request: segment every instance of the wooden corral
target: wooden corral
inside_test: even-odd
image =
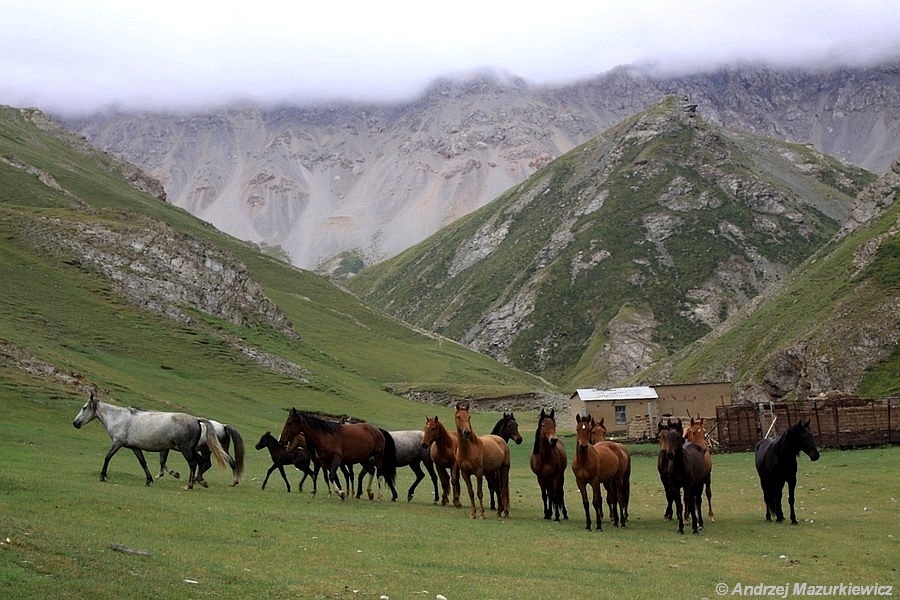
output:
[[[830,395],[824,395],[799,403],[775,403],[751,405],[718,406],[716,410],[718,423],[717,427],[719,442],[724,449],[731,451],[752,449],[761,438],[782,433],[791,425],[802,419],[808,419],[818,446],[842,448],[900,443],[900,413],[897,409],[898,398],[874,399]]]

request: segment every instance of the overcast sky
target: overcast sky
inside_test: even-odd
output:
[[[238,101],[304,102],[336,99],[390,101],[410,99],[438,76],[458,76],[488,67],[538,84],[556,84],[596,75],[622,64],[652,64],[666,68],[695,69],[739,61],[764,62],[780,66],[837,63],[859,65],[900,56],[900,7],[897,0],[700,0],[685,2],[669,0],[541,0],[368,1],[344,0],[256,0],[211,2],[196,0],[0,0],[0,105],[33,106],[49,111],[82,112],[108,108],[195,108]]]

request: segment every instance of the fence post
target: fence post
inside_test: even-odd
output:
[[[840,435],[839,414],[837,408],[837,402],[832,404],[833,419],[835,431],[835,436],[836,446],[839,450],[841,448]]]

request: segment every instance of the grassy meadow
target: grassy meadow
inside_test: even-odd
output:
[[[895,476],[900,447],[825,452],[816,464],[801,456],[797,503],[800,525],[766,523],[751,454],[715,455],[713,505],[717,519],[698,535],[677,536],[675,523],[662,521],[664,497],[655,470],[654,446],[635,446],[631,521],[624,531],[605,523],[603,532],[585,532],[583,511],[571,471],[565,487],[570,520],[559,524],[542,520],[539,490],[527,464],[537,415],[517,412],[524,444],[512,447],[511,518],[472,521],[463,510],[432,505],[430,484],[424,480],[411,503],[403,501],[413,473],[404,467],[398,477],[399,502],[337,499],[324,494],[296,493],[299,471],[289,472],[293,490],[289,495],[276,472],[264,492],[259,488],[270,462],[266,452],[252,448],[266,428],[278,433],[285,415],[277,406],[263,401],[244,416],[236,411],[214,414],[239,428],[248,446],[246,479],[236,488],[228,487],[230,473],[209,472],[210,488],[184,491],[181,482],[167,476],[147,488],[134,455],[124,449],[111,461],[109,482],[101,483],[97,477],[110,441],[97,421],[78,431],[70,423],[85,399],[64,389],[54,391],[20,374],[4,372],[0,380],[0,457],[0,595],[18,598],[248,598],[435,598],[573,598],[598,595],[633,598],[716,597],[715,584],[847,583],[896,585],[900,533]],[[402,429],[432,413],[451,419],[450,408],[408,405],[408,423],[364,415],[385,428]],[[499,414],[475,413],[475,428],[485,434]],[[149,556],[121,553],[108,548],[111,543],[146,552]],[[173,454],[169,465],[183,472],[187,468],[181,455]],[[575,442],[569,433],[563,437],[571,458]],[[155,474],[156,454],[147,454]]]

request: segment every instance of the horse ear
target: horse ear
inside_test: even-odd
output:
[[[604,417],[601,417],[599,421],[599,423],[601,426],[605,426],[604,423]]]
[[[550,418],[555,420],[555,409],[551,409],[549,416]]]

